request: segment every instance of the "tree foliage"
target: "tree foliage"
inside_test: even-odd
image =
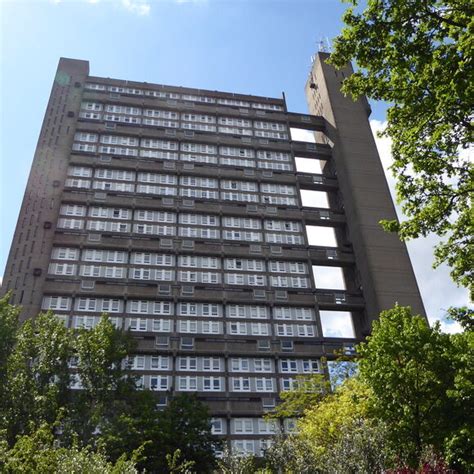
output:
[[[474,5],[464,0],[368,0],[364,12],[358,12],[361,0],[350,0],[351,6],[346,12],[343,19],[346,26],[334,42],[334,48],[329,60],[335,67],[342,67],[353,59],[359,68],[353,75],[344,80],[342,91],[355,97],[365,95],[376,100],[384,100],[390,104],[387,114],[388,126],[382,134],[392,139],[393,173],[397,180],[397,195],[407,219],[400,224],[395,221],[384,221],[383,226],[390,231],[397,231],[403,240],[433,233],[447,237],[435,250],[435,265],[445,262],[452,267],[452,277],[457,283],[474,288],[474,218],[472,197],[474,190],[474,166],[469,157],[469,147],[472,143],[474,82],[473,53]]]
[[[219,445],[217,438],[212,435],[209,415],[207,406],[202,403],[192,394],[181,394],[172,398],[168,405],[162,410],[157,410],[154,395],[147,391],[135,394],[134,403],[130,405],[130,410],[108,420],[99,438],[100,445],[115,459],[123,452],[123,446],[128,446],[129,450],[134,450],[143,445],[143,457],[138,463],[139,467],[151,472],[166,472],[168,464],[166,456],[180,450],[180,456],[188,462],[193,463],[193,472],[209,472],[215,464],[214,451]]]
[[[0,445],[0,471],[7,474],[25,473],[58,474],[135,474],[139,472],[135,466],[135,458],[138,453],[133,453],[129,460],[125,455],[114,463],[110,462],[104,453],[92,451],[89,447],[82,448],[76,442],[69,448],[58,446],[52,433],[52,427],[44,424],[30,434],[19,436],[14,445],[9,449],[6,443]]]
[[[382,313],[366,342],[357,346],[358,372],[315,398],[308,398],[308,393],[297,388],[285,396],[297,410],[285,412],[299,417],[295,434],[279,437],[266,453],[267,466],[274,472],[301,473],[391,472],[395,473],[436,472],[472,472],[474,467],[474,332],[470,329],[458,334],[443,334],[438,325],[430,327],[424,318],[412,314],[411,309],[398,306]]]
[[[51,313],[41,314],[18,325],[18,308],[8,305],[8,294],[0,303],[0,396],[0,443],[5,468],[2,472],[101,472],[111,473],[134,472],[135,466],[150,472],[209,472],[214,465],[214,448],[219,445],[211,432],[210,418],[206,407],[195,396],[186,394],[172,398],[167,407],[161,410],[157,405],[156,393],[146,390],[138,390],[128,361],[136,345],[130,334],[116,329],[105,314],[93,329],[69,329]],[[127,462],[123,455],[133,456],[133,470]]]
[[[437,452],[447,455],[447,442],[461,437],[464,441],[464,454],[457,452],[465,466],[472,462],[473,443],[474,410],[473,401],[474,353],[473,332],[454,335],[443,334],[437,324],[430,328],[426,320],[422,317],[413,315],[409,307],[396,306],[393,310],[383,311],[379,321],[374,322],[373,332],[366,342],[359,345],[361,379],[373,392],[370,414],[388,425],[388,440],[393,451],[410,466],[415,467],[420,464],[423,450],[427,446],[432,446]],[[457,467],[463,467],[460,459]]]

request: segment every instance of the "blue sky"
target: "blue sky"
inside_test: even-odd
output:
[[[277,97],[285,92],[290,111],[307,112],[303,89],[313,55],[322,37],[333,38],[342,28],[341,18],[345,7],[339,0],[252,0],[244,1],[196,0],[144,1],[134,0],[38,0],[0,2],[1,30],[1,62],[0,87],[2,108],[0,129],[2,190],[0,203],[2,220],[0,272],[4,267],[59,56],[89,60],[92,75]],[[454,286],[450,281],[446,269],[431,271],[431,242],[419,241],[409,247],[427,311],[435,318],[440,318],[448,306],[468,303],[467,292]],[[373,118],[377,127],[385,118],[385,105],[373,104]],[[381,152],[388,161],[389,149],[385,143],[379,143]]]

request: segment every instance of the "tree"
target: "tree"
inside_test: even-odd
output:
[[[194,394],[188,394],[184,393],[172,398],[166,408],[158,414],[155,431],[156,435],[153,451],[159,455],[155,457],[155,471],[160,472],[166,472],[162,463],[167,454],[173,453],[179,448],[184,460],[194,462],[194,471],[205,473],[211,471],[215,463],[214,450],[220,446],[217,438],[212,435],[210,419],[207,406],[200,402]]]
[[[0,406],[4,406],[7,402],[7,392],[8,384],[7,380],[8,366],[8,359],[14,347],[19,327],[19,319],[20,308],[10,305],[8,302],[11,296],[11,293],[7,293],[4,297],[0,298]],[[5,425],[6,420],[0,418],[0,427]],[[0,416],[2,414],[0,410]]]
[[[130,409],[136,387],[135,380],[126,362],[135,347],[135,342],[130,334],[117,329],[105,313],[93,329],[82,329],[77,332],[75,339],[75,355],[77,359],[77,371],[75,375],[81,383],[81,390],[76,393],[71,426],[72,431],[80,434],[83,442],[88,442],[97,430],[102,430],[102,425],[119,413],[127,413]]]
[[[441,332],[438,323],[431,328],[422,316],[414,316],[409,307],[396,306],[394,309],[382,312],[379,321],[374,322],[371,336],[358,346],[360,378],[373,392],[370,405],[371,415],[382,421],[388,426],[388,441],[393,452],[414,469],[421,464],[423,450],[431,445],[438,453],[446,454],[446,441],[461,436],[467,444],[464,450],[472,452],[472,439],[462,433],[464,429],[474,424],[472,405],[473,352],[472,333],[468,340],[464,333],[454,337]]]
[[[297,417],[301,416],[308,407],[317,404],[330,390],[330,383],[322,374],[315,374],[308,376],[296,376],[296,382],[291,390],[284,391],[279,394],[282,401],[273,412],[269,413],[268,417],[281,419]]]
[[[346,25],[341,35],[336,38],[329,62],[339,69],[353,59],[359,68],[353,75],[344,80],[342,91],[355,97],[365,95],[376,100],[384,100],[390,104],[387,114],[388,126],[382,134],[391,138],[394,162],[391,168],[397,179],[397,196],[407,220],[400,224],[395,221],[382,221],[386,230],[398,232],[403,240],[424,236],[431,232],[447,237],[435,250],[435,265],[445,262],[451,266],[454,281],[474,290],[474,218],[472,197],[474,189],[474,167],[466,152],[472,141],[474,83],[472,30],[474,23],[474,8],[471,2],[460,0],[368,0],[366,10],[358,14],[359,0],[350,0],[353,6],[346,11],[343,19]]]
[[[195,472],[209,472],[214,465],[215,459],[214,452],[219,446],[219,442],[212,434],[209,413],[206,405],[200,402],[194,395],[186,394],[181,394],[172,398],[167,406],[161,410],[157,408],[155,394],[149,391],[143,391],[135,394],[128,411],[120,412],[114,417],[109,417],[103,426],[98,442],[113,459],[117,459],[124,451],[131,452],[143,445],[143,456],[138,462],[139,468],[144,469],[148,472],[167,472],[171,469],[168,459],[172,461],[178,449],[180,453],[179,457],[186,461],[180,464],[182,469],[189,468],[191,462]]]
[[[78,444],[74,444],[70,448],[60,447],[55,443],[52,426],[43,424],[30,435],[24,435],[19,437],[13,447],[9,449],[6,443],[0,445],[0,471],[7,474],[24,473],[63,474],[138,474],[135,464],[135,458],[138,453],[133,453],[129,460],[124,454],[116,463],[110,463],[104,453],[94,452],[89,448],[81,448]]]
[[[3,427],[7,432],[7,439],[12,443],[17,435],[28,433],[43,423],[54,423],[61,409],[70,402],[70,375],[68,363],[73,354],[73,343],[72,336],[62,323],[50,313],[38,315],[35,319],[25,321],[18,331],[15,338],[15,345],[10,348],[10,352],[7,358],[6,377],[6,396],[1,408]]]

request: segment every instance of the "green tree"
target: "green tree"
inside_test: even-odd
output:
[[[372,392],[359,378],[355,377],[350,379],[346,379],[334,389],[307,406],[297,424],[297,432],[288,436],[280,436],[266,452],[267,466],[274,472],[280,471],[289,474],[303,473],[310,474],[323,472],[327,473],[356,472],[381,472],[387,464],[386,435],[386,426],[369,416],[369,409]]]
[[[130,334],[117,329],[111,322],[108,316],[104,314],[97,325],[90,330],[82,329],[77,332],[75,339],[75,355],[77,359],[77,371],[75,375],[80,382],[82,389],[77,391],[73,411],[71,427],[72,431],[79,434],[84,443],[88,442],[97,430],[101,431],[108,419],[115,417],[117,413],[125,413],[130,410],[133,394],[136,389],[135,380],[126,362],[135,347],[135,342]]]
[[[355,97],[365,95],[376,100],[384,100],[390,104],[387,114],[388,126],[382,134],[392,139],[393,173],[397,178],[397,195],[407,220],[400,224],[395,221],[383,221],[386,230],[398,232],[403,240],[424,236],[431,232],[447,237],[435,250],[435,266],[445,261],[451,267],[453,280],[474,290],[474,216],[472,199],[474,188],[474,167],[466,152],[472,142],[474,82],[473,52],[474,5],[466,0],[368,0],[364,12],[358,12],[361,0],[348,0],[352,5],[344,15],[345,28],[335,40],[329,62],[340,68],[353,59],[359,68],[353,75],[344,80],[342,91]]]
[[[166,472],[163,462],[168,454],[173,454],[178,448],[186,461],[194,462],[194,471],[203,473],[210,472],[215,464],[214,450],[220,446],[217,438],[212,435],[210,418],[207,406],[200,402],[194,394],[181,394],[172,398],[166,408],[159,412],[155,429],[155,442],[152,446],[154,454],[154,467],[157,472]]]
[[[396,306],[394,309],[382,312],[379,321],[374,322],[372,334],[365,343],[358,345],[358,351],[361,357],[359,364],[361,380],[372,390],[371,405],[371,415],[387,424],[390,448],[411,467],[416,468],[420,464],[423,449],[431,445],[438,453],[445,453],[446,441],[460,435],[462,430],[472,422],[472,404],[473,348],[463,334],[455,338],[441,332],[438,324],[430,328],[426,320],[419,316],[413,316],[409,307]]]
[[[315,374],[308,376],[297,376],[295,385],[292,390],[283,391],[279,394],[282,401],[273,412],[269,413],[268,417],[281,419],[297,417],[301,416],[308,407],[316,404],[327,395],[330,390],[330,382],[321,374]]]
[[[135,466],[135,457],[140,453],[133,453],[129,459],[124,455],[114,463],[109,462],[104,453],[94,452],[89,448],[82,448],[75,444],[69,448],[59,447],[55,441],[51,425],[43,424],[39,428],[29,435],[24,435],[19,437],[13,447],[9,449],[5,442],[0,445],[0,471],[7,474],[23,473],[28,474],[84,474],[134,474],[139,472]]]
[[[11,293],[7,293],[4,297],[0,298],[0,406],[4,406],[7,402],[7,391],[8,383],[7,378],[8,368],[8,359],[14,347],[16,340],[19,327],[19,316],[20,308],[10,305],[8,302],[11,296]],[[0,426],[5,426],[5,420],[0,419]],[[0,410],[0,417],[2,413]]]
[[[135,394],[127,412],[120,412],[114,417],[109,417],[103,427],[98,443],[115,459],[123,452],[124,448],[130,452],[143,445],[143,457],[138,464],[140,468],[152,472],[169,472],[170,466],[168,460],[172,460],[178,449],[185,462],[177,464],[183,468],[189,469],[192,462],[192,470],[198,472],[207,472],[211,471],[215,461],[214,450],[220,446],[218,439],[211,434],[210,416],[206,405],[199,401],[194,395],[182,394],[172,398],[167,406],[161,410],[157,408],[155,394],[147,390]]]
[[[7,430],[7,439],[12,443],[17,435],[28,433],[44,422],[51,423],[55,421],[62,407],[66,406],[70,399],[69,394],[70,375],[68,363],[73,354],[73,337],[63,324],[50,313],[38,315],[35,319],[25,321],[18,331],[15,342],[7,359],[6,380],[6,398],[1,408],[4,424],[3,428]]]

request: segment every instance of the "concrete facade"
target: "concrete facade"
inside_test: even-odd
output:
[[[130,331],[139,340],[138,351],[131,363],[145,387],[155,390],[162,405],[173,392],[194,391],[208,404],[214,419],[214,432],[227,438],[234,451],[260,453],[275,430],[291,430],[292,419],[277,427],[263,420],[262,415],[278,403],[278,392],[290,388],[298,375],[322,372],[321,356],[331,358],[335,349],[349,350],[366,335],[378,313],[396,303],[410,304],[423,315],[423,307],[404,244],[379,229],[378,221],[395,215],[367,119],[367,102],[352,103],[338,92],[342,76],[323,63],[323,54],[318,55],[306,88],[311,115],[289,113],[283,99],[157,85],[89,76],[89,62],[61,58],[58,67],[5,272],[2,292],[13,290],[13,303],[23,305],[23,318],[34,317],[39,311],[50,309],[70,327],[93,327],[102,312],[108,312],[117,326]],[[322,326],[322,317],[346,317],[354,330],[349,337],[339,337]],[[324,192],[329,204],[320,208],[301,205],[300,189]],[[309,245],[307,226],[334,233],[335,244]],[[297,172],[296,157],[311,158],[325,163],[324,172],[307,173]],[[316,144],[291,140],[291,127],[314,131]],[[333,272],[343,275],[342,285],[329,283]]]

